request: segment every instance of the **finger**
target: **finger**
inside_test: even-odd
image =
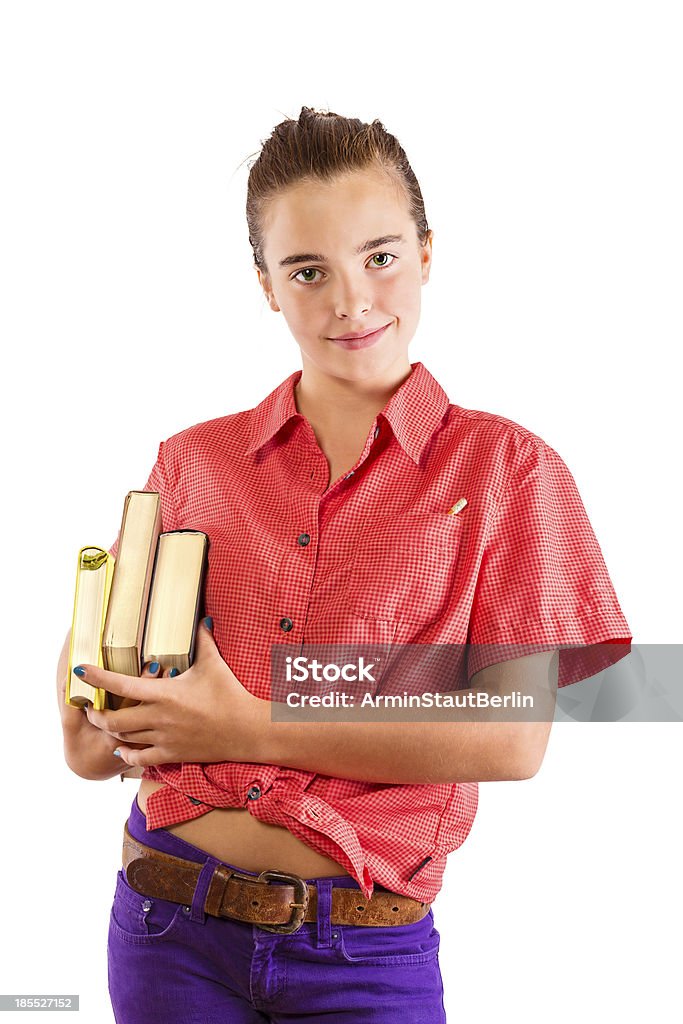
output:
[[[213,620],[209,615],[201,621],[200,627],[197,631],[196,636],[196,640],[195,661],[204,657],[220,656],[213,634]]]
[[[151,746],[144,749],[137,749],[129,747],[124,744],[119,744],[114,753],[118,750],[120,756],[123,761],[133,767],[153,765],[165,763],[168,759],[163,756],[157,748]]]
[[[74,667],[73,671],[79,678],[83,679],[95,687],[101,687],[115,695],[141,701],[153,700],[158,694],[158,688],[154,679],[149,679],[149,672],[146,677],[138,677],[112,672],[91,664],[84,664]]]
[[[86,714],[90,723],[113,736],[128,734],[133,735],[144,729],[149,729],[153,726],[156,715],[154,708],[154,701],[148,700],[135,700],[132,705],[120,707],[116,709],[94,710],[91,704],[87,705]],[[145,666],[141,678],[129,677],[141,684],[155,688],[155,701],[160,700],[164,696],[160,689],[161,678],[158,674],[160,669],[159,663],[154,662]]]
[[[154,743],[154,740],[158,738],[152,730],[141,730],[136,732],[118,732],[109,734],[115,739],[119,740],[123,743],[134,748],[141,744],[146,746]]]
[[[144,663],[140,678],[151,679],[160,679],[168,676],[167,670],[162,670],[159,663],[155,660]]]
[[[140,678],[160,677],[160,663],[155,660],[151,660],[151,661],[144,663]]]
[[[88,713],[93,710],[93,706],[91,702],[87,702],[83,705],[82,710],[86,715],[91,723],[106,732],[113,736],[118,735],[112,731],[113,727],[111,722],[107,723],[106,719],[95,717],[100,714],[97,712],[92,716]],[[159,666],[157,662],[151,661],[148,663],[144,664],[140,678],[158,678]]]
[[[114,710],[94,710],[90,705],[86,713],[90,723],[113,737],[124,736],[137,739],[140,732],[153,730],[155,723],[155,714],[148,704],[141,703],[133,706]]]

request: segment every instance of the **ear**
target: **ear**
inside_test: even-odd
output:
[[[420,249],[421,266],[422,276],[422,285],[428,282],[430,273],[432,260],[432,249],[433,233],[432,229],[428,229],[426,239],[424,244]]]
[[[260,285],[264,293],[270,307],[274,312],[279,312],[280,308],[275,300],[269,276],[265,273],[254,263]]]

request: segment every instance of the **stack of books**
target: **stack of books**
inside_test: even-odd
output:
[[[144,663],[158,661],[162,669],[176,667],[182,672],[190,667],[194,656],[196,633],[203,611],[203,587],[207,569],[208,535],[190,529],[162,532],[160,495],[156,492],[130,491],[126,497],[116,559],[105,549],[94,546],[82,547],[78,554],[74,606],[65,699],[67,704],[82,708],[88,701],[98,710],[124,707],[139,703],[93,686],[73,674],[73,668],[82,663],[96,665],[121,674],[140,676]]]

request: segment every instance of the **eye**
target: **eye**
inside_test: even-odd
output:
[[[379,253],[372,256],[371,261],[380,257],[388,257],[393,262],[396,258],[392,254],[386,253]],[[381,267],[390,266],[392,263],[384,263],[380,265]]]
[[[375,264],[375,269],[383,269],[390,266],[398,258],[387,252],[373,254],[369,262],[382,258],[387,258],[392,262],[384,262],[380,264]],[[317,268],[307,267],[299,271],[292,276],[291,280],[298,280],[301,275],[314,275],[322,273]],[[315,284],[318,279],[309,276],[302,280],[298,282],[305,285]]]
[[[314,268],[304,268],[292,276],[291,280],[297,280],[300,275],[312,273],[317,274],[320,272]],[[314,279],[308,278],[305,280],[299,283],[306,284],[313,283]]]

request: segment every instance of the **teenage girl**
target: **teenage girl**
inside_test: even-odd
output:
[[[270,653],[278,645],[303,656],[321,645],[389,646],[427,644],[457,652],[452,671],[432,691],[546,692],[593,674],[629,652],[630,634],[572,476],[560,457],[534,433],[498,415],[455,406],[423,364],[409,362],[408,348],[418,325],[422,287],[429,279],[433,249],[421,192],[401,145],[382,125],[303,108],[298,119],[279,123],[249,171],[247,218],[257,277],[272,311],[281,312],[300,349],[302,365],[255,408],[196,425],[163,442],[145,489],[161,493],[164,530],[195,528],[210,535],[206,607],[192,667],[182,675],[148,662],[138,680],[86,665],[75,669],[91,683],[142,702],[120,711],[81,711],[63,704],[69,636],[59,659],[58,688],[66,762],[82,778],[107,779],[139,765],[145,769],[127,824],[108,929],[109,991],[118,1024],[295,1021],[445,1021],[433,902],[440,889],[447,856],[465,840],[476,811],[478,781],[532,777],[543,758],[553,715],[531,721],[417,720],[275,720]],[[377,670],[366,690],[404,690],[405,680]]]

